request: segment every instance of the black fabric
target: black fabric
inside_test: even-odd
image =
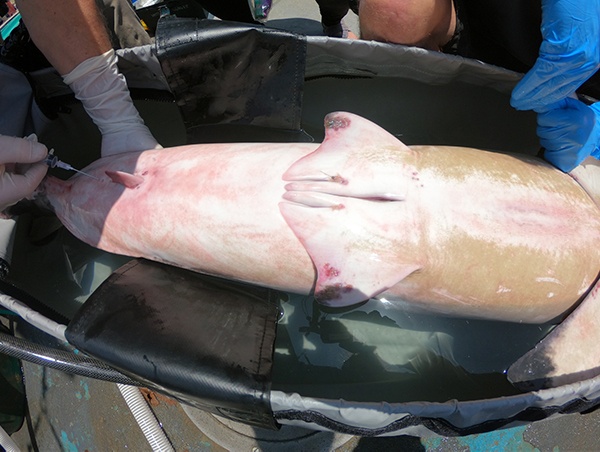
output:
[[[298,141],[300,133],[306,47],[306,38],[288,32],[232,22],[165,17],[159,21],[156,39],[157,52],[160,63],[184,120],[190,142],[239,141]]]
[[[51,65],[35,45],[31,39],[28,31],[22,19],[17,26],[6,39],[0,48],[0,63],[10,66],[26,74],[44,68],[51,67]]]
[[[279,309],[271,300],[277,298],[277,292],[243,284],[234,283],[161,264],[142,260],[133,260],[113,273],[91,296],[78,312],[66,331],[67,340],[79,349],[106,362],[123,373],[181,401],[235,420],[266,428],[277,428],[271,412],[269,399],[276,325]]]

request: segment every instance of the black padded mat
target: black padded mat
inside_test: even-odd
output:
[[[189,142],[234,141],[295,141],[307,139],[300,131],[306,52],[306,40],[304,36],[285,31],[234,22],[166,17],[159,21],[156,37],[157,56],[185,123]]]
[[[184,402],[238,421],[269,428],[276,428],[271,411],[269,399],[276,327],[279,309],[275,302],[278,298],[277,292],[248,285],[235,283],[144,260],[132,260],[112,274],[90,297],[77,313],[66,331],[68,341],[82,351],[103,361],[152,388],[168,394]]]

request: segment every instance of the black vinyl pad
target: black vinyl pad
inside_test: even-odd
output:
[[[90,297],[71,321],[66,332],[67,340],[80,350],[105,362],[149,387],[170,395],[181,401],[238,421],[267,428],[277,428],[271,412],[269,399],[274,345],[279,308],[275,302],[279,297],[276,291],[228,281],[161,264],[143,260],[132,260],[112,274]]]
[[[306,56],[306,37],[285,31],[234,22],[203,19],[186,19],[166,16],[159,21],[156,37],[157,56],[183,118],[188,135],[188,142],[257,141],[300,141],[305,136],[301,131],[302,97]]]

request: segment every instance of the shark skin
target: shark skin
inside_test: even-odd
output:
[[[514,385],[523,390],[537,390],[556,387],[577,382],[600,375],[600,282],[598,280],[583,300],[569,316],[558,325],[532,349],[511,365],[507,371],[507,378]],[[594,158],[590,157],[569,173],[586,191],[600,208],[600,162]]]
[[[83,170],[100,180],[77,175],[66,181],[48,177],[40,191],[63,223],[80,240],[109,252],[150,259],[204,273],[302,294],[314,294],[319,301],[331,306],[350,306],[372,297],[404,307],[448,315],[533,323],[558,318],[578,303],[594,284],[600,269],[600,252],[595,245],[600,237],[600,209],[574,179],[538,159],[457,147],[435,146],[408,147],[380,127],[354,114],[337,112],[325,118],[326,137],[322,145],[301,143],[203,144],[117,155],[97,160]]]
[[[515,386],[525,391],[556,387],[592,378],[600,374],[600,301],[600,282],[597,282],[589,294],[576,309],[533,348],[510,366],[507,372],[507,378]]]

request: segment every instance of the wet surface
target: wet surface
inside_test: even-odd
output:
[[[280,434],[255,430],[248,433],[247,427],[213,418],[208,420],[205,413],[192,417],[173,399],[151,392],[146,392],[147,399],[176,450],[186,451],[257,450],[315,450],[364,451],[395,450],[409,451],[516,450],[528,451],[598,450],[597,439],[600,429],[600,416],[597,412],[567,415],[528,425],[482,434],[456,438],[403,436],[386,438],[339,437],[329,432],[300,432],[284,427]],[[12,436],[23,451],[33,450],[31,435],[35,438],[37,449],[45,451],[124,450],[146,451],[151,450],[115,385],[25,363],[25,383],[31,418],[30,429],[26,426]],[[382,350],[377,353],[362,341],[362,347],[356,340],[348,326],[340,323],[326,334],[330,344],[344,344],[339,366],[357,370],[367,367],[390,365],[389,360],[382,359]],[[315,1],[293,2],[289,0],[275,0],[271,16],[274,26],[277,22],[286,28],[295,27],[313,34],[319,34],[318,9]],[[60,310],[70,315],[74,307],[63,303],[67,295],[76,298],[81,285],[91,290],[97,283],[91,280],[94,271],[76,271],[77,282],[73,282],[66,292],[56,287],[49,293]],[[344,109],[364,103],[359,94],[326,104],[311,98],[310,91],[305,103],[319,106],[306,114],[315,118],[314,134],[322,133],[322,110]],[[340,80],[316,81],[324,90],[312,90],[314,96],[327,92],[332,84],[339,86]],[[53,272],[61,266],[74,264],[60,260],[54,267],[27,267],[28,271]],[[298,378],[289,367],[282,366],[281,378]],[[469,356],[471,363],[481,363],[483,344],[481,350]],[[305,331],[311,341],[326,330],[309,330]],[[356,19],[351,13],[346,22],[356,32]],[[497,391],[503,391],[491,380],[482,383]],[[465,131],[455,127],[457,138]],[[295,345],[282,343],[281,350]],[[373,390],[387,390],[374,384]],[[335,374],[331,380],[332,387],[337,379]],[[423,138],[417,133],[414,142]],[[360,91],[371,97],[373,92]],[[378,102],[372,108],[383,108]],[[325,394],[331,388],[321,387]]]
[[[365,438],[341,436],[328,432],[314,432],[285,426],[278,432],[264,431],[214,417],[208,414],[183,407],[172,399],[154,392],[144,391],[150,406],[161,423],[167,436],[177,451],[270,450],[369,451],[391,450],[414,451],[468,451],[499,450],[542,451],[597,450],[597,438],[600,431],[600,412],[566,415],[528,425],[483,434],[452,438],[407,436],[376,438]],[[39,450],[48,451],[122,450],[151,451],[150,447],[135,422],[115,384],[79,377],[25,362],[25,381],[31,416],[31,423]],[[22,451],[33,450],[28,428],[25,424],[13,437]]]

